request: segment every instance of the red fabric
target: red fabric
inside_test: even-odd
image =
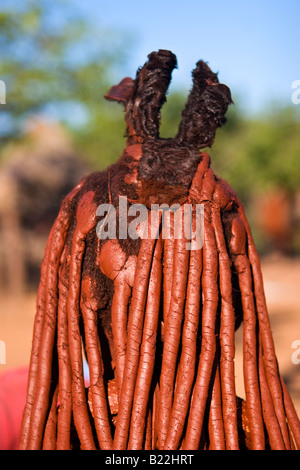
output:
[[[21,420],[26,398],[28,371],[28,367],[23,367],[3,372],[0,376],[0,450],[14,450],[18,449],[19,444]]]

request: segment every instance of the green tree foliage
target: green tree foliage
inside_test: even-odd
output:
[[[238,109],[231,108],[228,114],[228,122],[223,128],[218,130],[215,142],[211,152],[215,171],[230,182],[245,203],[255,194],[278,188],[284,189],[288,194],[294,194],[300,187],[300,116],[299,109],[295,106],[285,108],[278,108],[269,110],[259,118],[252,118],[242,115]]]
[[[245,206],[257,246],[261,253],[271,251],[275,245],[277,250],[290,254],[300,253],[300,239],[299,235],[300,221],[299,205],[298,200],[300,192],[300,108],[294,105],[286,107],[277,107],[267,110],[262,117],[247,117],[233,106],[228,113],[228,122],[223,128],[218,130],[216,140],[210,152],[212,159],[212,165],[216,173],[228,181],[237,193]],[[282,207],[270,204],[276,200],[276,194],[282,196],[287,201],[286,216],[282,215]],[[264,221],[264,217],[278,219],[276,232],[272,231],[268,221],[269,229]],[[269,209],[259,203],[265,201],[269,199]],[[282,224],[280,230],[278,224]]]
[[[19,136],[25,121],[32,116],[42,115],[49,116],[62,122],[72,131],[76,144],[86,159],[96,166],[104,168],[111,160],[111,155],[122,147],[122,133],[118,142],[118,129],[112,133],[116,126],[121,128],[122,111],[106,104],[102,96],[111,85],[114,78],[128,57],[127,51],[131,48],[131,37],[104,29],[89,22],[81,17],[79,11],[69,3],[62,0],[46,0],[34,1],[26,0],[14,2],[7,7],[5,0],[0,8],[0,48],[1,52],[0,77],[6,84],[7,92],[7,104],[1,108],[1,135],[2,141],[14,139]]]
[[[181,117],[181,113],[184,108],[187,97],[187,93],[178,90],[171,93],[167,97],[167,101],[163,107],[161,113],[161,117],[160,136],[166,138],[173,137],[176,135]]]

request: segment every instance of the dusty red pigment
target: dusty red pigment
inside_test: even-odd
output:
[[[193,83],[176,138],[163,140],[159,136],[159,116],[177,59],[170,51],[161,50],[149,55],[149,60],[138,72],[135,80],[127,78],[108,92],[106,98],[124,104],[127,129],[127,145],[119,161],[104,172],[87,176],[65,199],[49,237],[42,267],[33,340],[27,400],[22,423],[21,449],[183,449],[300,449],[300,424],[291,399],[279,373],[265,299],[259,259],[242,205],[233,190],[211,170],[209,155],[201,150],[212,145],[216,131],[225,121],[225,113],[231,101],[230,91],[201,60],[193,72]],[[99,240],[96,235],[97,205],[111,202],[118,210],[119,196],[127,196],[129,203],[142,203],[149,207],[153,203],[179,204],[192,204],[191,225],[196,228],[196,204],[204,204],[204,247],[189,251],[185,239],[176,239],[171,228],[169,238],[163,238],[161,213],[157,236],[149,239],[125,240],[117,236],[112,240]],[[243,323],[245,401],[238,398],[235,391],[234,342],[235,330]],[[89,367],[89,385],[84,376],[83,353]]]

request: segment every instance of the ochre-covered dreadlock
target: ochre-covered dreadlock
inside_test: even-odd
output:
[[[119,161],[105,171],[88,176],[66,197],[49,237],[42,266],[33,339],[27,400],[22,423],[21,449],[190,449],[300,449],[300,423],[286,388],[279,374],[266,304],[259,260],[243,208],[234,191],[211,171],[209,155],[199,150],[212,145],[216,131],[225,121],[225,114],[231,101],[230,92],[202,60],[193,72],[194,84],[183,112],[178,134],[174,139],[159,139],[160,109],[164,101],[177,58],[170,51],[160,50],[149,55],[149,60],[138,72],[135,80],[127,78],[110,89],[106,98],[124,103],[127,128],[127,145]],[[189,204],[192,230],[197,229],[196,210],[200,203],[204,208],[204,244],[187,250],[188,237],[176,237],[172,223],[176,213],[170,213],[168,238],[162,236],[163,216],[160,211],[156,232],[151,238],[123,238],[118,231],[113,239],[100,239],[95,231],[98,223],[97,206],[110,203],[120,219],[119,197],[127,197],[128,201],[145,205],[149,209],[147,225],[151,225],[151,204],[179,204],[179,213]],[[235,331],[243,321],[243,346],[245,401],[237,398],[235,387]],[[83,356],[89,365],[89,384],[85,384]]]

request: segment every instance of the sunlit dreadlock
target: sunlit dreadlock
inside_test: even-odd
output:
[[[105,171],[88,176],[66,197],[50,234],[41,271],[34,331],[27,400],[22,423],[21,449],[245,449],[300,449],[300,424],[287,390],[279,375],[265,299],[259,260],[242,206],[233,190],[212,172],[209,155],[201,150],[212,145],[216,131],[225,121],[225,115],[231,100],[230,92],[204,62],[199,61],[193,73],[193,86],[183,113],[177,136],[173,139],[159,139],[160,109],[164,102],[172,71],[176,66],[176,58],[170,51],[160,50],[149,55],[148,62],[138,71],[135,81],[127,78],[111,89],[105,98],[124,103],[127,128],[127,145],[119,161]],[[204,245],[188,251],[185,237],[176,237],[170,223],[170,237],[162,237],[162,222],[153,238],[122,238],[117,230],[115,239],[102,239],[97,236],[97,206],[110,202],[119,217],[119,196],[126,196],[128,201],[143,204],[150,210],[151,204],[179,204],[182,211],[188,203],[192,209],[192,228],[196,228],[196,205],[204,206]],[[235,331],[243,322],[243,345],[245,400],[237,399],[235,387]],[[89,367],[89,384],[85,384],[83,356]]]

